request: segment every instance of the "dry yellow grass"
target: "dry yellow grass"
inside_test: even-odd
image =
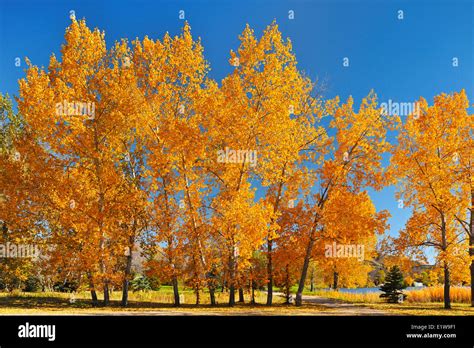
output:
[[[70,303],[85,303],[90,301],[90,293],[85,291],[74,293],[46,292],[26,292],[14,291],[10,293],[0,293],[0,303],[8,298],[20,301],[23,299],[32,302],[36,300],[41,303],[48,302],[55,302],[67,304]],[[146,306],[148,304],[169,306],[174,303],[173,293],[166,291],[145,291],[129,292],[129,301],[142,304]],[[180,291],[180,300],[182,304],[195,304],[196,298],[194,292],[186,289]],[[216,292],[215,295],[217,304],[226,304],[228,301],[228,293]],[[266,293],[258,291],[255,294],[255,301],[262,304],[266,302]],[[205,305],[210,304],[209,293],[200,293],[200,304]],[[120,301],[122,294],[120,291],[114,291],[110,297],[110,301]],[[275,295],[274,300],[275,304],[284,302],[283,298]],[[245,294],[245,300],[247,303],[250,299],[249,294]]]
[[[313,295],[340,300],[347,302],[354,303],[373,303],[382,302],[380,298],[378,293],[351,293],[336,291],[320,290],[315,291],[307,294],[309,295]]]
[[[444,302],[444,291],[443,287],[439,286],[437,287],[429,287],[418,290],[410,291],[405,292],[408,296],[406,301],[413,303]],[[470,288],[462,287],[452,287],[450,290],[451,303],[464,303],[469,304],[471,303]]]
[[[385,302],[379,297],[380,293],[349,293],[338,291],[318,290],[312,293],[308,293],[308,295],[314,295],[341,300],[346,302],[357,303],[380,303]],[[410,303],[435,303],[444,301],[444,293],[442,285],[435,287],[429,287],[417,290],[405,291],[408,296],[406,301]],[[451,299],[451,303],[460,303],[469,304],[471,303],[470,288],[462,287],[452,287],[450,291]]]
[[[177,308],[173,306],[173,294],[165,289],[160,291],[129,292],[129,305],[125,308],[121,308],[121,292],[113,292],[110,297],[110,306],[104,307],[92,307],[90,293],[85,291],[72,294],[68,293],[48,292],[29,293],[16,291],[11,293],[0,293],[0,314],[27,314],[31,315],[44,314],[118,314],[123,313],[136,314],[148,312],[178,314],[211,314],[226,315],[230,314],[243,315],[255,315],[260,313],[264,315],[289,314],[294,308],[283,304],[284,299],[278,296],[274,297],[274,307],[267,307],[263,305],[266,301],[266,292],[255,292],[257,305],[249,305],[250,295],[245,293],[245,303],[241,304],[237,302],[235,307],[231,308],[227,307],[228,299],[228,293],[216,292],[217,306],[211,307],[208,293],[200,293],[200,305],[195,305],[196,298],[194,293],[187,289],[180,290],[181,307]],[[299,313],[305,310],[298,309]]]
[[[386,311],[392,314],[399,315],[451,315],[455,316],[474,315],[474,307],[470,307],[470,288],[455,287],[451,288],[452,309],[448,310],[443,308],[443,287],[430,287],[418,290],[407,291],[408,297],[404,303],[400,304],[390,304],[380,299],[379,293],[348,293],[335,291],[321,290],[307,294],[310,295],[315,295],[334,299],[350,303],[357,303],[370,308]]]

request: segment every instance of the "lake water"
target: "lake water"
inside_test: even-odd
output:
[[[365,288],[349,288],[347,289],[343,288],[339,289],[339,292],[354,293],[381,293],[381,292],[378,287],[370,287]],[[419,290],[425,288],[423,287],[408,287],[404,290]]]

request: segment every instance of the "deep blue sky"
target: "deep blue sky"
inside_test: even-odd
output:
[[[28,57],[35,65],[47,65],[51,53],[55,52],[58,57],[65,29],[70,24],[69,11],[74,10],[78,19],[85,17],[89,26],[105,30],[108,45],[121,38],[142,38],[146,35],[154,39],[162,37],[166,31],[173,35],[178,34],[184,22],[178,18],[178,10],[183,10],[195,36],[201,37],[205,50],[205,55],[211,66],[210,76],[220,81],[232,68],[228,62],[230,49],[238,48],[238,36],[248,22],[259,36],[266,26],[276,19],[284,36],[291,38],[300,69],[304,70],[311,78],[325,80],[327,97],[338,95],[343,99],[352,94],[357,102],[373,88],[382,102],[390,99],[401,102],[411,102],[423,95],[430,103],[436,94],[466,89],[470,100],[474,101],[473,53],[474,49],[474,7],[472,1],[388,1],[337,1],[280,1],[237,0],[231,1],[25,1],[0,0],[0,92],[16,96],[18,89],[17,80],[24,76],[24,57]],[[390,220],[393,234],[403,226],[409,214],[408,210],[398,209],[393,187],[371,195],[378,209],[389,209],[394,217]],[[341,64],[344,57],[350,58],[350,65],[347,69]],[[295,10],[295,20],[288,19],[288,10]],[[397,19],[397,10],[404,10],[404,20]],[[15,67],[15,57],[21,57],[22,67]],[[453,56],[459,59],[459,67],[452,67]]]

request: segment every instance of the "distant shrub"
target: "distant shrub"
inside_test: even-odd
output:
[[[30,276],[26,281],[24,286],[23,291],[28,292],[36,292],[40,290],[41,288],[41,283],[39,278],[32,276]]]
[[[134,277],[130,284],[130,287],[133,292],[138,291],[147,291],[152,290],[152,287],[148,278],[147,277],[140,274],[139,274]]]
[[[64,281],[62,282],[56,282],[53,286],[53,290],[59,292],[76,292],[79,286],[78,282],[74,281]]]
[[[161,287],[161,283],[158,277],[154,276],[150,276],[152,277],[147,277],[148,280],[150,285],[151,290],[158,291]]]

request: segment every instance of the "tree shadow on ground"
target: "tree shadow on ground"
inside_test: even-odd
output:
[[[104,306],[101,300],[97,306],[93,306],[92,300],[88,299],[79,299],[71,300],[66,298],[51,296],[46,296],[42,297],[36,296],[25,296],[12,295],[8,296],[0,297],[0,307],[24,309],[79,309],[104,308],[123,308],[120,300],[111,300],[109,306]],[[201,309],[205,310],[234,308],[235,309],[246,309],[246,310],[271,308],[275,310],[280,309],[287,309],[294,308],[293,304],[276,303],[269,307],[264,304],[236,303],[233,307],[229,307],[227,303],[219,303],[214,306],[206,303],[197,305],[189,303],[185,303],[177,307],[170,303],[166,303],[147,301],[137,301],[133,300],[128,302],[127,309],[174,309],[178,310],[193,309]],[[301,308],[316,307],[316,305],[299,307]]]

